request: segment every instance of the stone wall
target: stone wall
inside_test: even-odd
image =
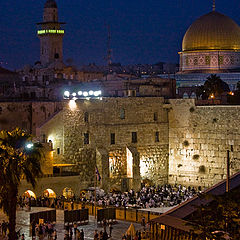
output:
[[[173,184],[176,183],[180,183],[188,185],[193,185],[210,186],[226,178],[226,166],[227,150],[230,150],[232,144],[234,151],[230,153],[231,163],[231,174],[232,174],[240,170],[240,155],[239,151],[240,137],[240,131],[239,127],[240,123],[240,106],[195,106],[194,100],[186,100],[180,99],[178,100],[170,100],[170,105],[166,106],[169,108],[169,182]]]
[[[48,120],[62,108],[62,102],[0,102],[0,129],[12,130],[17,127],[21,128],[30,132],[34,135],[36,134],[36,128],[43,124],[44,122]]]
[[[164,98],[104,98],[101,100],[81,100],[66,102],[63,110],[40,128],[39,127],[38,136],[46,135],[47,139],[52,141],[54,150],[53,155],[54,163],[75,164],[74,170],[80,171],[82,181],[86,181],[93,185],[95,167],[96,163],[100,172],[105,176],[102,184],[111,187],[115,186],[111,183],[115,182],[117,186],[120,187],[121,178],[129,178],[129,187],[140,188],[140,158],[147,163],[149,174],[142,176],[142,178],[147,178],[157,184],[160,179],[161,183],[167,182],[168,148],[168,125],[167,110],[163,108],[164,102]],[[126,177],[126,161],[122,161],[121,172],[124,170],[124,174],[120,174],[117,183],[114,176],[111,180],[109,173],[109,156],[122,152],[121,159],[125,159],[127,147],[132,157],[132,178]],[[132,132],[137,132],[137,143],[132,142]],[[111,142],[111,133],[115,135],[115,143]],[[86,137],[87,133],[89,138],[86,143]],[[158,138],[156,141],[156,132],[158,132]]]

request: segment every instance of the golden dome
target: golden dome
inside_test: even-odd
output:
[[[183,39],[182,46],[182,51],[209,50],[240,50],[240,29],[239,25],[230,18],[220,13],[214,11],[202,16],[195,21],[188,29]]]

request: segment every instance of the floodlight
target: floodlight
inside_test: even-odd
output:
[[[70,92],[69,91],[65,91],[64,94],[65,97],[69,97],[70,96]]]

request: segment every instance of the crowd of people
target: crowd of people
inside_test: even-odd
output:
[[[99,194],[98,193],[96,197],[97,205],[102,206],[128,207],[147,208],[169,207],[177,205],[184,201],[185,201],[192,197],[199,192],[201,192],[201,188],[187,187],[180,185],[175,185],[173,186],[168,184],[168,185],[159,186],[155,187],[143,187],[140,191],[136,192],[133,189],[128,192],[120,193],[122,192],[116,192]],[[94,192],[90,191],[84,195],[79,199],[83,202],[93,204],[95,200],[95,196]]]
[[[201,187],[196,188],[194,187],[187,187],[180,185],[171,185],[167,184],[167,185],[144,187],[139,191],[136,192],[133,190],[126,192],[113,191],[108,193],[98,189],[96,196],[95,196],[95,192],[93,189],[82,192],[79,197],[74,196],[66,200],[73,202],[78,201],[87,204],[95,204],[95,197],[96,197],[97,205],[102,206],[128,207],[141,208],[148,208],[171,207],[177,205],[187,200],[197,194],[201,192]],[[36,199],[28,197],[20,197],[18,205],[21,209],[24,205],[28,208],[32,206],[46,207],[50,207],[54,208],[63,209],[63,203],[66,199],[62,196],[61,196],[54,199],[45,197],[39,197]]]

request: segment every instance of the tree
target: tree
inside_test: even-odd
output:
[[[215,74],[213,74],[208,77],[204,84],[204,88],[208,97],[212,94],[214,94],[214,96],[219,96],[224,92],[230,92],[230,90],[228,84],[221,80],[221,78]]]
[[[199,86],[196,90],[196,91],[197,98],[208,99],[213,93],[214,97],[218,97],[221,96],[222,93],[226,92],[230,92],[230,90],[228,84],[221,80],[221,78],[215,74],[213,74],[209,76],[205,82],[204,85]]]
[[[199,231],[199,238],[205,240],[206,238],[211,239],[226,239],[223,237],[229,234],[233,239],[240,239],[240,194],[239,190],[231,192],[223,194],[225,195],[219,196],[203,195],[199,198],[203,200],[203,202],[200,206],[196,206],[196,212],[188,219],[189,221],[188,225],[192,226],[194,230]]]
[[[38,143],[32,143],[32,137],[24,131],[18,128],[11,131],[7,131],[5,130],[0,132],[0,206],[9,218],[9,240],[16,240],[16,235],[15,231],[16,223],[16,210],[18,191],[19,186],[22,178],[26,178],[27,182],[31,183],[33,187],[36,185],[36,181],[37,177],[40,177],[42,173],[40,164],[42,155],[40,149],[41,145]]]

